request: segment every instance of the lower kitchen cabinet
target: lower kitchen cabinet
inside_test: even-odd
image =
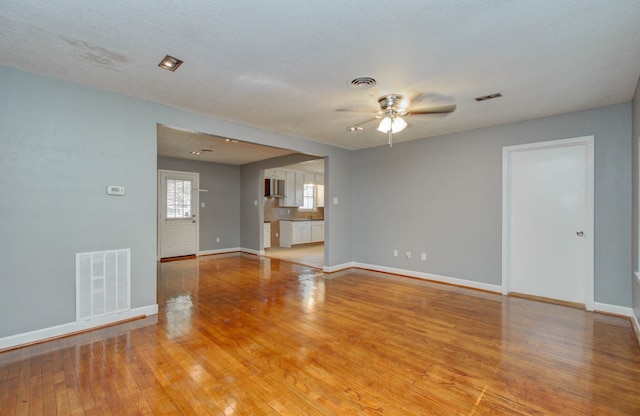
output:
[[[301,244],[324,241],[324,221],[280,221],[280,246],[288,248],[295,244]]]
[[[311,242],[311,221],[297,221],[299,222],[294,222],[293,227],[293,236],[292,240],[293,244],[302,244]]]
[[[324,241],[324,221],[313,221],[311,227],[311,242],[320,242]]]
[[[266,221],[263,225],[263,248],[270,248],[271,246],[271,223],[267,222]]]

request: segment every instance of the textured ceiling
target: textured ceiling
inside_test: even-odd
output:
[[[393,137],[397,142],[630,101],[640,73],[640,0],[532,0],[486,1],[416,0],[412,1],[328,0],[311,2],[272,0],[158,2],[154,0],[91,2],[76,0],[2,0],[0,7],[0,64],[64,79],[142,99],[186,109],[280,133],[351,149],[384,145],[387,139],[371,122],[363,132],[346,132],[346,127],[372,116],[335,110],[344,108],[377,111],[377,97],[389,93],[424,94],[420,107],[456,103],[456,112],[446,116],[415,116],[408,118],[411,127]],[[157,64],[167,53],[186,61],[175,73],[159,69]],[[372,89],[358,89],[347,84],[357,76],[373,76],[379,83]],[[478,104],[473,98],[501,91],[504,97]]]

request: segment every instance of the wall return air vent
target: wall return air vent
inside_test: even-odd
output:
[[[96,318],[130,310],[130,249],[80,253],[76,253],[76,321],[89,321]]]

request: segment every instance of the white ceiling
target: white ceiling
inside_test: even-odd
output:
[[[394,137],[394,143],[476,128],[631,101],[640,72],[640,0],[393,0],[328,0],[309,2],[285,0],[193,1],[159,2],[155,0],[88,2],[84,0],[2,0],[0,7],[0,64],[202,113],[275,132],[351,149],[385,145],[388,137],[376,131],[373,122],[362,132],[346,132],[346,127],[368,118],[378,109],[377,98],[387,93],[425,94],[419,107],[455,103],[457,112],[446,116],[412,116],[407,120],[412,126]],[[186,62],[174,73],[159,68],[157,64],[168,53]],[[378,80],[375,88],[358,90],[347,83],[357,76],[370,76]],[[499,92],[504,97],[478,104],[473,98]],[[370,110],[371,114],[336,111],[344,108]]]

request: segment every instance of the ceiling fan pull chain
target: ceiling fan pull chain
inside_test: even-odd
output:
[[[392,129],[391,127],[388,131],[388,142],[390,147],[392,147]]]

